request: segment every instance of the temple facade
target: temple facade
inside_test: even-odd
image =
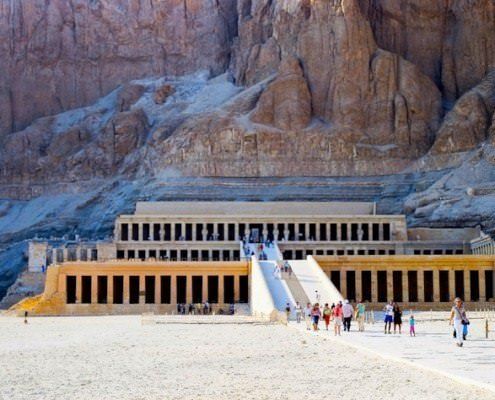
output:
[[[319,285],[329,293],[329,299],[347,298],[352,301],[363,300],[375,306],[393,299],[414,308],[447,307],[456,295],[481,305],[494,299],[494,284],[495,256],[472,254],[472,246],[480,235],[479,229],[450,229],[408,228],[404,215],[379,215],[374,203],[262,202],[138,202],[134,214],[117,216],[113,239],[96,242],[62,242],[35,240],[30,243],[29,266],[32,271],[39,271],[42,264],[48,267],[45,291],[37,307],[40,314],[81,314],[161,312],[175,313],[178,304],[196,304],[208,302],[219,312],[226,312],[232,304],[251,306],[255,304],[277,304],[276,293],[266,293],[267,286],[271,290],[287,277],[274,282],[271,272],[276,265],[286,261],[294,267],[294,277],[284,285],[294,292],[286,293],[281,305],[289,298],[303,302],[312,301],[312,291]],[[270,244],[260,250],[260,243]]]

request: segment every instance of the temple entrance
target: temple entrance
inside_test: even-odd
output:
[[[250,242],[253,243],[257,243],[261,242],[262,236],[263,225],[261,224],[250,224]]]

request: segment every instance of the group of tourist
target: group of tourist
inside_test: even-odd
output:
[[[208,301],[203,302],[205,303],[195,303],[197,304],[192,303],[186,304],[182,303],[178,303],[177,306],[177,313],[180,315],[207,315],[211,313],[211,306]]]
[[[329,330],[329,325],[333,322],[335,336],[341,335],[342,330],[350,332],[351,328],[351,322],[353,318],[358,322],[358,329],[360,332],[364,331],[364,323],[366,307],[363,302],[358,302],[355,309],[348,300],[340,301],[336,304],[333,303],[330,307],[327,302],[322,307],[319,302],[319,297],[317,292],[316,296],[318,300],[314,305],[308,302],[304,310],[298,301],[295,306],[296,322],[300,323],[304,317],[306,325],[308,331],[312,329],[315,331],[319,330],[319,324],[322,319],[324,321],[326,330]],[[289,318],[291,310],[288,302],[286,308],[287,315]]]
[[[282,273],[284,273],[288,275],[289,279],[291,278],[292,274],[292,267],[291,267],[289,262],[288,261],[282,262],[283,261],[278,261],[275,265],[273,272],[273,276],[277,279],[282,279]]]

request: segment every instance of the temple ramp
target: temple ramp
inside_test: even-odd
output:
[[[292,272],[296,276],[298,281],[310,302],[314,303],[319,301],[320,305],[326,303],[331,304],[343,300],[342,295],[321,268],[311,255],[305,260],[297,260],[289,261],[292,268]],[[320,297],[318,301],[315,291],[319,293]]]

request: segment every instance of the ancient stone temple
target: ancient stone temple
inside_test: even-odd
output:
[[[49,264],[44,294],[34,312],[52,314],[138,313],[146,311],[174,313],[178,304],[201,304],[208,301],[217,312],[227,312],[232,304],[251,306],[252,313],[262,308],[269,315],[267,308],[282,309],[287,302],[311,302],[315,291],[322,293],[331,301],[346,298],[352,301],[363,300],[376,306],[391,299],[416,307],[447,306],[456,295],[469,301],[483,303],[494,297],[495,255],[473,255],[470,246],[480,234],[479,229],[444,229],[408,228],[404,215],[377,215],[375,203],[350,202],[138,202],[134,214],[117,216],[113,240],[95,243],[94,248],[85,244],[70,250],[41,241],[31,243],[30,266],[35,272],[41,263]],[[291,273],[275,277],[276,265],[289,264]]]

